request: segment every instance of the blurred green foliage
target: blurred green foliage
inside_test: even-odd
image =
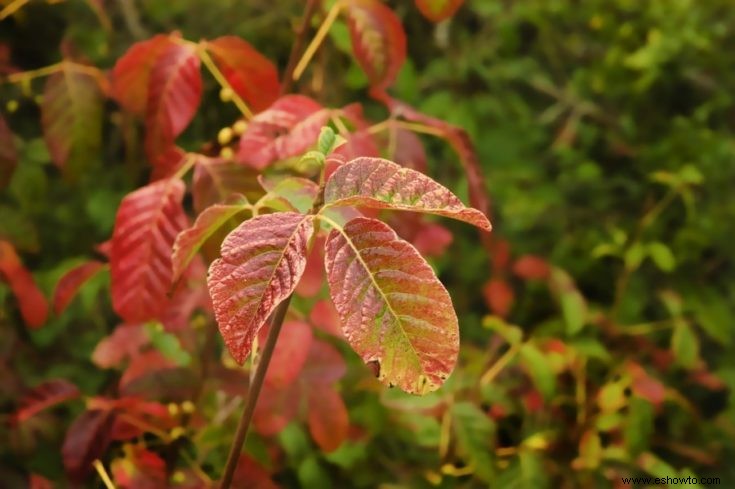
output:
[[[392,94],[425,112],[466,128],[477,146],[492,202],[495,240],[509,243],[511,257],[538,254],[554,266],[548,282],[521,280],[488,260],[472,231],[451,223],[456,238],[447,255],[434,261],[456,304],[463,336],[461,364],[444,389],[425,398],[365,388],[359,361],[346,351],[351,367],[342,389],[357,436],[329,455],[318,452],[301,424],[294,422],[277,437],[287,460],[275,479],[286,487],[530,487],[621,487],[620,477],[638,474],[720,476],[724,487],[735,485],[735,427],[735,199],[727,197],[735,185],[734,109],[735,65],[735,12],[728,0],[526,0],[522,1],[471,0],[450,20],[434,26],[419,16],[411,1],[389,1],[403,19],[409,40],[409,59]],[[41,139],[37,101],[41,80],[28,87],[5,83],[0,89],[4,114],[17,137],[21,160],[10,184],[0,195],[0,236],[13,242],[47,294],[61,274],[109,237],[119,199],[147,179],[137,127],[108,104],[103,120],[103,145],[75,184],[61,179]],[[0,24],[0,44],[8,47],[13,65],[31,70],[60,60],[59,45],[106,69],[139,35],[180,30],[189,40],[235,33],[284,67],[302,1],[158,1],[111,3],[96,14],[88,2],[32,3]],[[104,392],[112,374],[92,367],[89,355],[114,324],[104,275],[84,288],[81,299],[37,332],[24,330],[7,287],[0,283],[0,407],[10,413],[20,392],[46,378],[68,377],[88,395]],[[58,446],[78,404],[32,426],[0,433],[0,479],[16,481],[20,472],[33,471],[54,479],[62,472]],[[316,62],[326,75],[321,86],[307,77],[300,89],[330,105],[364,101],[367,113],[380,118],[385,109],[366,98],[367,80],[350,56],[346,29],[337,23]],[[218,128],[231,124],[237,114],[210,90],[197,119],[182,141],[193,149],[215,138]],[[455,155],[440,141],[426,139],[431,174],[466,198],[465,181]],[[491,315],[479,291],[491,277],[506,281],[516,295],[506,318]],[[198,442],[217,446],[203,463],[205,471],[222,467],[231,428],[220,425],[202,426]],[[181,364],[191,359],[174,337],[158,332],[152,342]],[[265,440],[252,436],[247,451],[267,466],[270,462]],[[204,407],[207,420],[213,418],[218,406]]]

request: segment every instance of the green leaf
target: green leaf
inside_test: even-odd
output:
[[[623,434],[626,446],[631,455],[635,457],[649,448],[650,440],[654,427],[654,416],[653,405],[649,402],[641,398],[633,396],[630,401]]]
[[[675,356],[677,364],[685,368],[691,368],[695,367],[699,359],[699,340],[692,328],[685,320],[676,320],[671,340],[671,348]]]
[[[647,244],[647,250],[649,255],[660,270],[667,272],[672,271],[676,265],[675,257],[668,246],[660,242],[655,242]]]
[[[191,356],[182,346],[178,338],[174,335],[165,331],[158,323],[149,323],[146,328],[148,335],[153,346],[157,349],[167,358],[173,361],[179,366],[188,366],[191,362]]]
[[[521,348],[520,352],[521,364],[525,369],[531,378],[536,387],[547,401],[553,397],[556,387],[556,378],[550,363],[546,357],[536,346],[531,343],[525,343]]]
[[[477,477],[486,482],[490,482],[493,478],[494,472],[494,463],[492,455],[495,428],[494,424],[488,416],[476,406],[469,402],[463,401],[455,404],[451,407],[452,424],[457,440],[458,447],[460,454],[474,470]]]

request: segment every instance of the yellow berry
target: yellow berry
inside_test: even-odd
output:
[[[172,416],[176,416],[179,412],[179,407],[177,404],[173,403],[169,403],[167,406],[170,415]]]
[[[228,144],[231,140],[233,135],[233,130],[229,127],[223,127],[219,132],[217,138],[220,145],[224,145]]]
[[[194,412],[196,408],[193,402],[186,400],[188,401],[184,401],[181,405],[181,409],[184,413],[189,414],[193,413]]]
[[[220,151],[220,156],[225,159],[229,159],[233,158],[234,154],[232,148],[226,147]]]
[[[246,121],[242,120],[237,120],[239,121],[236,121],[232,128],[233,128],[234,133],[239,136],[243,134],[247,128],[248,125]]]
[[[183,427],[177,426],[170,431],[170,437],[175,440],[185,435],[185,431]]]
[[[226,102],[231,101],[233,97],[234,94],[231,88],[227,87],[223,87],[220,91],[220,97],[221,101]]]
[[[6,108],[9,113],[13,113],[14,112],[18,109],[19,105],[18,101],[16,100],[9,100],[6,105]]]
[[[172,477],[172,481],[175,483],[180,484],[184,482],[185,482],[186,478],[185,474],[182,471],[178,470],[173,473]]]

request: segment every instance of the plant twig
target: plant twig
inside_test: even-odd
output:
[[[316,9],[319,0],[308,0],[301,23],[296,32],[296,38],[292,47],[282,81],[280,92],[281,95],[288,93],[293,82],[293,74],[297,64],[311,21]]]
[[[204,45],[200,44],[198,51],[200,59],[204,65],[223,89],[229,90],[229,95],[233,103],[248,120],[253,118],[253,113],[244,101],[232,87],[228,80],[219,69],[209,55]]]
[[[0,11],[0,21],[1,21],[8,17],[12,15],[26,4],[30,0],[15,0]]]
[[[512,361],[521,348],[521,344],[519,343],[510,346],[512,347],[508,350],[485,372],[480,381],[480,385],[487,385]]]
[[[301,76],[311,60],[311,59],[323,41],[341,10],[343,6],[343,2],[338,0],[331,8],[321,25],[314,38],[301,57],[293,72],[292,81],[297,81]]]
[[[274,349],[291,299],[291,294],[274,310],[269,332],[261,353],[261,358],[256,368],[255,375],[249,389],[247,400],[232,443],[219,489],[229,489],[236,469],[242,448],[247,436],[257,402]]]
[[[99,459],[95,459],[93,462],[94,467],[104,484],[107,489],[116,489],[116,488],[105,468],[101,461]]]

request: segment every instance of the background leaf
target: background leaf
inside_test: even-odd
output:
[[[164,311],[168,301],[167,294],[171,286],[172,272],[171,252],[176,235],[188,226],[188,221],[181,204],[184,192],[184,184],[179,180],[159,180],[128,195],[123,199],[116,216],[110,258],[112,299],[115,312],[126,321],[133,323],[157,318]]]

